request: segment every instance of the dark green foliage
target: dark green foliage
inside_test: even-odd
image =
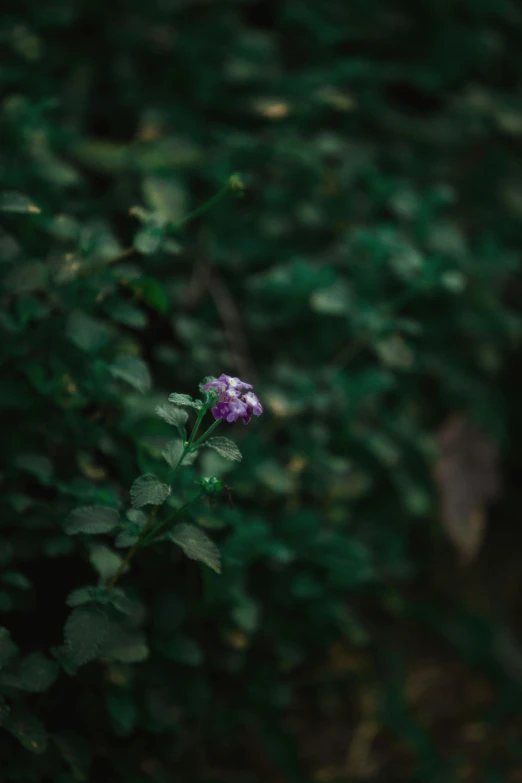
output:
[[[190,558],[201,562],[220,574],[221,570],[219,551],[215,545],[207,535],[193,524],[185,524],[178,525],[170,532],[169,536],[172,541],[183,549],[184,553]]]
[[[3,58],[0,70],[0,411],[0,783],[95,781],[99,783],[387,781],[519,780],[522,689],[520,635],[520,409],[522,138],[520,7],[511,0],[394,0],[384,3],[343,0],[128,0],[124,4],[81,0],[8,0],[0,21]],[[196,389],[224,371],[253,383],[266,412],[247,426],[224,424],[197,454],[186,446],[196,420],[213,395]],[[438,430],[455,416],[469,423],[441,444],[456,472],[440,470]],[[504,481],[486,535],[486,503],[499,482]]]

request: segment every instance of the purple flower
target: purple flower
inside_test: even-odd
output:
[[[252,392],[247,392],[242,398],[248,407],[252,409],[251,412],[256,416],[260,416],[263,412],[263,408],[256,395]]]
[[[252,415],[259,416],[264,411],[256,395],[250,391],[242,391],[253,389],[252,385],[246,383],[235,377],[222,374],[219,378],[202,386],[202,390],[216,389],[219,395],[219,402],[211,409],[215,419],[224,419],[231,424],[241,418],[244,424],[248,424]]]
[[[208,390],[213,387],[216,388],[220,395],[220,401],[227,401],[227,395],[232,391],[237,392],[243,389],[253,389],[252,385],[246,383],[235,377],[224,374],[222,374],[219,378],[206,384],[201,387],[204,390]]]

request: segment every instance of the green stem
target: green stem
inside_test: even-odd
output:
[[[201,497],[202,493],[200,492],[194,497],[175,510],[168,516],[164,519],[160,521],[154,529],[150,530],[144,539],[143,544],[145,545],[155,538],[160,531],[166,524],[174,519],[184,511],[193,503]]]
[[[177,229],[181,229],[189,222],[195,218],[203,214],[210,209],[227,195],[230,190],[230,186],[228,182],[222,189],[206,202],[185,216],[176,226]]]
[[[188,442],[187,451],[189,451],[194,441],[194,439],[199,429],[201,423],[208,409],[206,406],[203,406],[201,410],[199,411],[198,416],[191,434]]]
[[[192,449],[195,449],[199,447],[220,423],[221,423],[222,419],[217,419],[208,429],[196,442],[192,444]]]
[[[185,456],[189,452],[193,442],[195,436],[198,430],[202,420],[207,410],[208,409],[204,407],[199,411],[198,416],[191,434],[188,441],[184,445],[182,453],[177,463],[174,468],[171,468],[167,478],[167,483],[171,484],[173,476],[175,472],[180,466]]]
[[[200,497],[200,494],[179,508],[165,519],[152,531],[151,530],[154,520],[160,507],[159,505],[154,506],[140,535],[136,542],[129,550],[113,577],[108,581],[107,586],[108,590],[114,588],[129,564],[144,543],[154,537],[157,533],[165,524],[182,511],[195,500]],[[193,448],[202,442],[219,423],[220,420],[215,421],[198,441],[194,444],[194,439],[199,429],[202,420],[208,409],[205,405],[199,412],[195,424],[188,441],[184,446],[183,451],[177,464],[174,468],[169,478],[169,483],[171,482],[172,476],[180,466],[186,454]]]
[[[107,585],[108,590],[114,588],[128,565],[142,545],[153,523],[155,517],[159,509],[159,505],[154,506],[138,539],[128,552],[124,559],[122,561],[117,571],[109,581]]]

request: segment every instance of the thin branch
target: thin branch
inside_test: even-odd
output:
[[[137,552],[141,547],[152,525],[159,508],[159,505],[154,506],[144,527],[138,539],[128,552],[114,575],[107,584],[107,588],[111,589],[115,587],[126,568]]]

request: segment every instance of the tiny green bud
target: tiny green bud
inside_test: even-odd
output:
[[[228,184],[229,188],[233,191],[239,193],[243,193],[245,186],[241,177],[239,173],[234,173],[229,177]]]
[[[214,476],[206,478],[202,478],[196,481],[195,483],[201,486],[205,494],[211,496],[219,494],[223,490],[224,484],[221,480]]]

